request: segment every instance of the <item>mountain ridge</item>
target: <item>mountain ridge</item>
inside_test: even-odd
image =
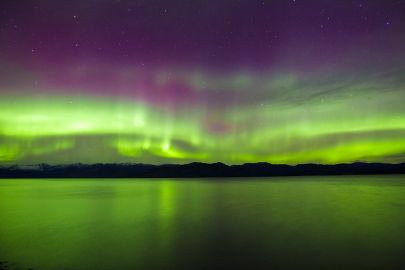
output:
[[[273,164],[265,162],[251,163],[247,163],[236,165],[228,165],[220,162],[212,163],[193,162],[185,164],[165,164],[159,165],[136,163],[133,164],[129,163],[117,164],[109,163],[83,164],[79,163],[63,165],[55,165],[43,164],[19,166],[20,165],[0,166],[0,178],[199,178],[222,177],[261,177],[284,176],[338,175],[405,174],[405,163],[394,164],[380,163],[365,163],[361,162],[349,163],[344,163],[332,165],[314,164],[313,163],[292,165],[280,164]]]

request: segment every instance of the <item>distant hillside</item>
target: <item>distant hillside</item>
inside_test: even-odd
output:
[[[181,178],[204,177],[255,177],[278,176],[331,175],[394,174],[405,174],[405,163],[399,164],[363,163],[342,164],[332,165],[306,164],[291,166],[293,165],[275,165],[267,163],[248,163],[240,165],[228,165],[221,163],[214,163],[210,164],[198,162],[181,165],[161,165],[139,164],[94,164],[90,165],[82,164],[60,165],[54,165],[42,164],[30,166],[7,166],[0,167],[0,178]]]

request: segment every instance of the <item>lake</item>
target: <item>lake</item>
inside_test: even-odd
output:
[[[0,269],[120,269],[340,269],[405,269],[405,175],[392,176],[338,176],[220,179],[100,179],[0,180]]]

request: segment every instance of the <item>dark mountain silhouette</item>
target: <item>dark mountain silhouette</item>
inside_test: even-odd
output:
[[[178,166],[170,164],[164,165],[136,164],[93,164],[89,165],[85,164],[55,165],[42,164],[30,166],[4,166],[0,167],[0,178],[175,178],[208,177],[257,177],[280,176],[333,175],[351,175],[384,174],[405,174],[405,163],[397,164],[369,163],[359,163],[328,165],[312,164],[290,165],[277,165],[266,163],[247,163],[240,165],[227,165],[219,162],[210,164],[204,163],[195,162]]]

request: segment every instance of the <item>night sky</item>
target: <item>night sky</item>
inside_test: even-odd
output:
[[[0,5],[0,164],[131,162],[153,163],[222,162],[233,164],[249,162],[333,164],[347,162],[405,162],[405,1],[292,0],[274,1],[236,0],[109,1],[103,0],[57,1],[53,0],[31,1],[1,0]]]

